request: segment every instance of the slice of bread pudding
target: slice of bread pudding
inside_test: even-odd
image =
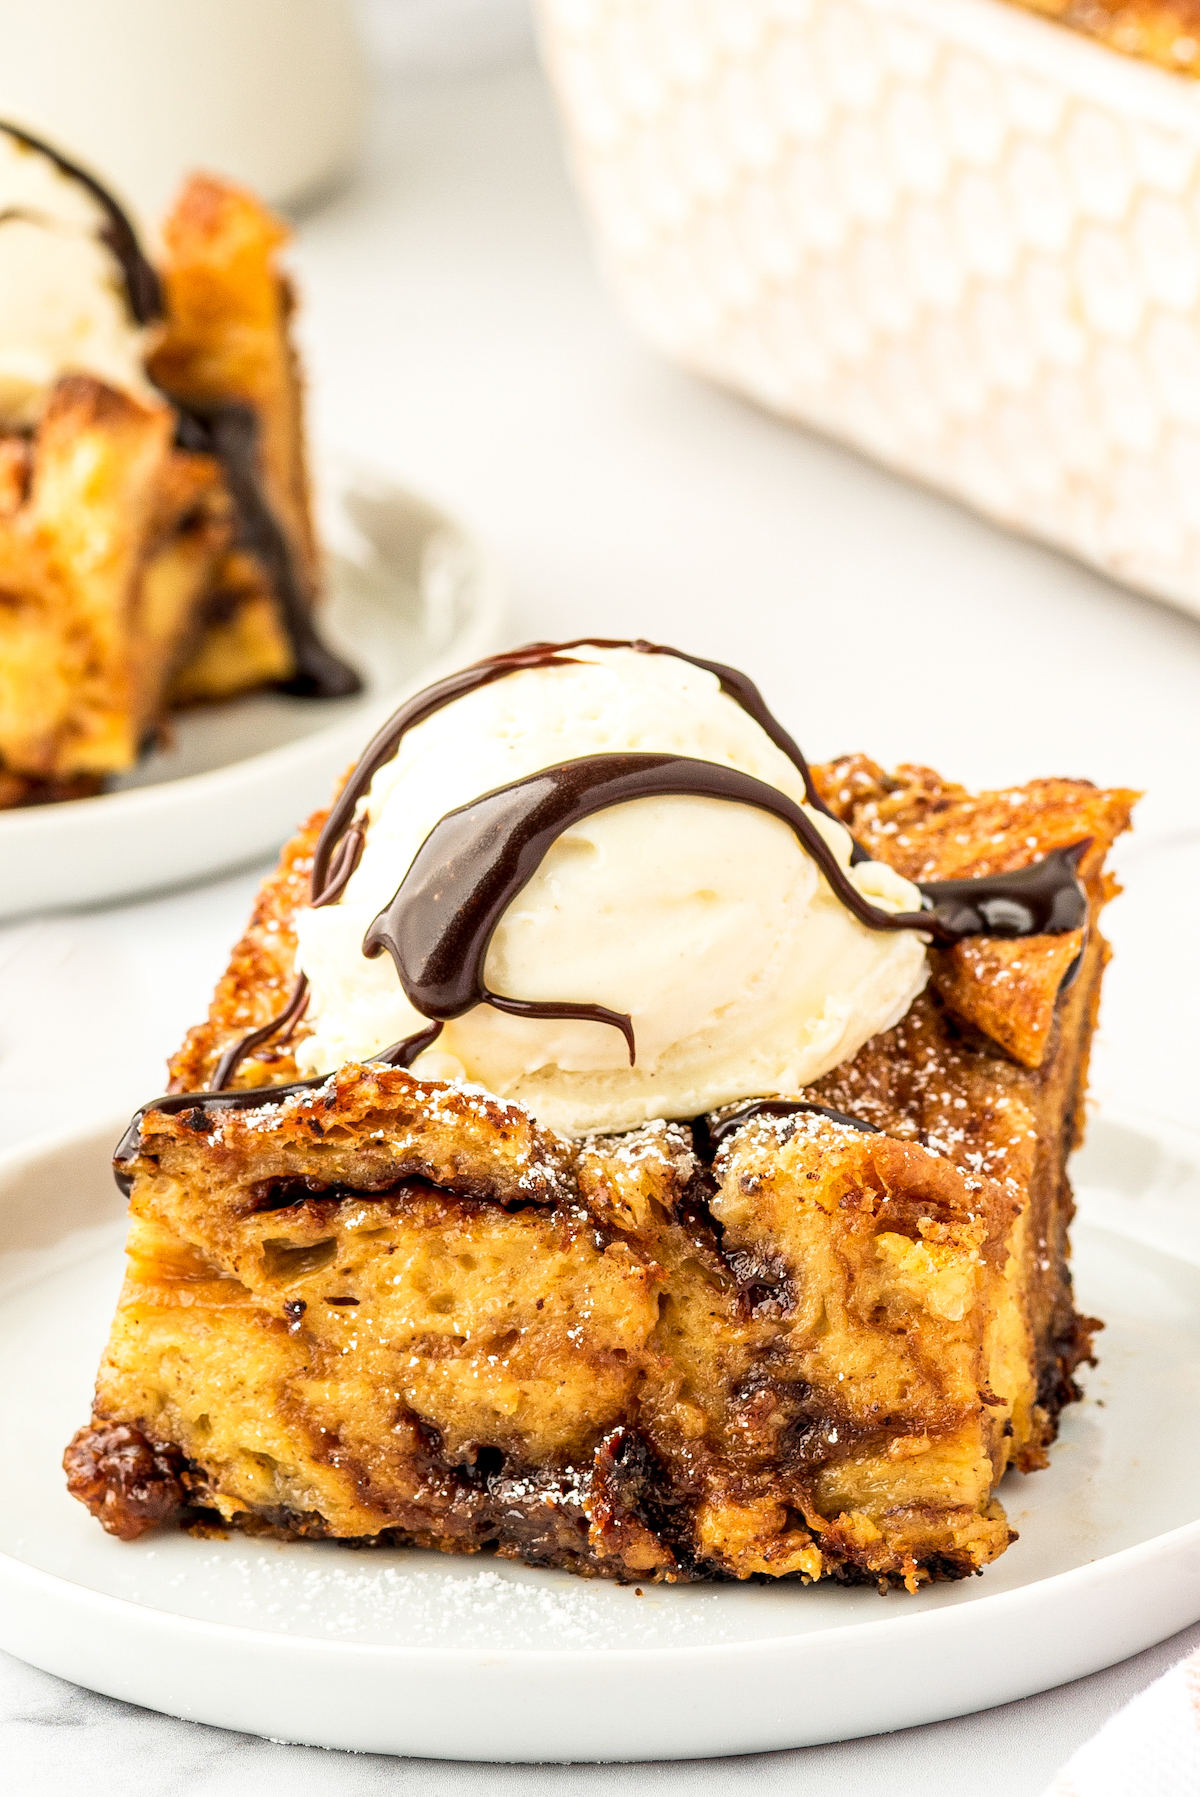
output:
[[[977,1572],[1015,1540],[996,1492],[1006,1469],[1042,1467],[1096,1323],[1075,1313],[1068,1262],[1069,1154],[1082,1135],[1087,1062],[1107,950],[1096,921],[1114,887],[1103,863],[1136,795],[1061,779],[975,796],[918,767],[889,776],[860,756],[811,770],[816,791],[873,857],[920,881],[1023,868],[1081,840],[1087,926],[1013,941],[981,936],[930,951],[931,979],[904,1016],[787,1102],[727,1106],[691,1120],[652,1120],[625,1133],[564,1137],[480,1088],[359,1060],[274,1100],[266,1088],[296,1081],[305,1017],[248,1053],[222,1099],[145,1112],[127,1150],[131,1205],[128,1272],[97,1386],[94,1417],[66,1451],[70,1487],[111,1532],[129,1539],[160,1522],[478,1552],[629,1581],[782,1577],[917,1584]],[[174,1090],[201,1092],[226,1047],[285,1008],[320,815],[286,849],[211,1006],[172,1064]]]

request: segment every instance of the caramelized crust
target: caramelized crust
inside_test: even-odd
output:
[[[1200,0],[1015,0],[1020,5],[1088,35],[1118,52],[1157,64],[1170,71],[1200,77]]]
[[[1071,1204],[1065,1157],[1080,1133],[1087,1053],[1107,951],[1094,920],[1106,890],[1101,861],[1133,797],[1057,781],[975,800],[921,769],[888,777],[855,757],[817,775],[872,850],[910,872],[1014,864],[1089,834],[1087,939],[1032,939],[990,990],[991,1015],[930,987],[904,1019],[806,1094],[877,1127],[876,1135],[812,1114],[743,1123],[707,1161],[708,1130],[664,1121],[624,1136],[562,1142],[512,1104],[384,1067],[347,1066],[321,1086],[260,1108],[147,1112],[133,1180],[128,1274],[97,1386],[95,1417],[68,1451],[71,1489],[116,1533],[154,1525],[170,1492],[177,1521],[200,1518],[253,1531],[477,1550],[624,1579],[818,1577],[917,1584],[980,1570],[1014,1539],[994,1492],[1007,1466],[1039,1467],[1095,1325],[1074,1313],[1066,1255]],[[293,909],[304,902],[319,814],[286,850],[212,1005],[171,1068],[177,1088],[200,1085],[224,1044],[281,1009],[291,982]],[[1069,961],[1079,962],[1030,1065],[1013,1056],[1031,1005]],[[286,1044],[242,1069],[248,1085],[295,1077]],[[1017,813],[1021,837],[997,841],[997,819]]]
[[[165,258],[161,270],[167,306],[166,330],[149,366],[156,381],[178,402],[201,409],[235,402],[251,407],[258,419],[260,471],[270,505],[289,537],[311,601],[318,585],[317,552],[310,519],[303,433],[303,394],[288,330],[295,300],[278,267],[278,253],[290,233],[251,193],[208,175],[190,178],[164,227]],[[294,671],[292,653],[266,571],[246,545],[234,546],[216,571],[207,633],[194,658],[177,674],[172,693],[174,704],[220,698],[259,684],[288,678]]]
[[[296,940],[292,924],[295,911],[309,901],[313,853],[328,811],[315,812],[283,849],[278,867],[262,884],[248,928],[234,949],[228,969],[217,986],[207,1021],[190,1029],[183,1045],[169,1063],[170,1091],[197,1091],[207,1086],[223,1049],[284,1011],[294,983]],[[290,1048],[307,1033],[302,1022],[287,1043],[274,1038],[240,1065],[234,1085],[286,1084],[299,1076]]]
[[[1129,790],[1103,791],[1086,782],[1045,778],[1020,787],[974,795],[925,767],[903,764],[891,776],[863,755],[849,755],[813,770],[821,796],[868,852],[916,882],[1012,871],[1037,861],[1057,849],[1088,842],[1077,866],[1095,914],[1120,888],[1103,874],[1104,860],[1115,838],[1129,828],[1132,808],[1140,794]],[[1082,949],[1082,933],[1015,940],[978,937],[930,953],[933,988],[960,1019],[980,1030],[1022,1065],[1039,1068],[1046,1054],[1061,986]]]
[[[178,1517],[188,1501],[183,1478],[183,1458],[176,1449],[153,1447],[139,1431],[115,1423],[81,1432],[70,1444],[63,1459],[70,1491],[99,1519],[108,1533],[130,1541],[162,1522]]]

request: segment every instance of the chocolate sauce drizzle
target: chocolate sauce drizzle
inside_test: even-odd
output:
[[[799,805],[778,789],[739,770],[673,754],[632,752],[589,756],[559,764],[492,791],[443,817],[423,842],[391,903],[373,919],[362,944],[369,959],[387,949],[408,1000],[422,1015],[443,1024],[482,1003],[520,1016],[585,1018],[608,1023],[622,1031],[634,1064],[635,1046],[631,1018],[600,1006],[516,1000],[494,994],[484,984],[484,965],[492,937],[509,905],[534,876],[553,843],[568,829],[597,813],[637,799],[668,796],[703,797],[750,805],[785,822],[825,876],[840,901],[869,929],[939,929],[931,913],[888,913],[870,904],[849,880],[825,840]]]
[[[715,675],[723,691],[744,709],[800,772],[809,805],[828,816],[834,816],[820,796],[802,751],[768,708],[759,688],[739,670],[641,639],[611,639],[584,637],[561,642],[538,642],[488,657],[423,690],[401,707],[369,743],[330,812],[315,851],[312,890],[319,890],[324,881],[325,865],[380,768],[394,758],[407,731],[457,699],[518,671],[576,664],[568,652],[576,648],[629,649],[642,654],[669,655]],[[856,844],[859,859],[868,858]]]
[[[288,536],[268,499],[261,476],[258,451],[259,419],[252,407],[236,402],[206,407],[184,403],[171,396],[180,416],[175,439],[180,448],[216,456],[221,461],[238,516],[238,544],[250,551],[261,564],[273,589],[292,652],[296,671],[286,680],[278,683],[278,689],[296,696],[326,698],[346,697],[363,690],[360,676],[330,651],[318,635],[312,615],[311,597]]]
[[[89,173],[42,140],[10,122],[0,120],[0,130],[26,147],[46,157],[63,174],[83,187],[102,209],[106,218],[98,234],[120,266],[129,309],[135,323],[143,326],[162,318],[164,310],[162,290],[158,275],[143,253],[132,223],[113,195]]]
[[[518,1016],[582,1018],[620,1029],[634,1064],[635,1042],[630,1017],[595,1004],[519,1000],[489,991],[483,976],[489,944],[508,906],[533,877],[553,842],[575,823],[616,805],[651,796],[699,796],[750,805],[786,823],[843,905],[865,927],[879,931],[916,930],[945,945],[978,934],[1012,937],[1070,932],[1086,923],[1087,900],[1076,871],[1087,841],[1050,853],[1040,863],[1009,873],[919,884],[924,908],[897,914],[871,904],[855,886],[804,809],[778,789],[738,770],[674,754],[630,753],[579,757],[502,786],[445,815],[426,837],[391,902],[374,918],[363,941],[365,956],[389,952],[409,1003],[430,1021],[426,1028],[371,1058],[375,1064],[407,1067],[436,1039],[445,1023],[482,1003]],[[649,642],[587,637],[560,643],[537,643],[487,658],[418,693],[396,712],[369,743],[328,815],[313,855],[310,904],[317,908],[339,899],[362,853],[365,824],[354,817],[378,770],[396,756],[406,731],[464,695],[524,669],[571,665],[570,650],[581,647],[626,648],[639,653],[672,655],[710,672],[799,770],[809,806],[831,817],[799,748],[771,713],[756,686],[737,670]],[[300,975],[283,1012],[224,1051],[208,1092],[170,1095],[147,1106],[173,1113],[196,1110],[200,1127],[208,1110],[264,1106],[325,1084],[327,1074],[284,1086],[225,1089],[244,1056],[297,1024],[307,1003],[307,979]],[[714,1127],[712,1142],[751,1116],[816,1111],[865,1131],[874,1126],[802,1101],[756,1100]],[[116,1152],[117,1182],[127,1189],[125,1166],[137,1155],[142,1111],[137,1114]],[[856,843],[852,862],[871,858]]]

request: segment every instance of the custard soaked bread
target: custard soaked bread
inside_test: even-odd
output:
[[[67,1449],[70,1486],[112,1532],[130,1538],[161,1521],[217,1521],[254,1532],[479,1550],[626,1580],[782,1576],[918,1583],[978,1571],[1014,1539],[994,1492],[1007,1466],[1041,1467],[1095,1324],[1075,1314],[1067,1265],[1068,1153],[1081,1132],[1087,1056],[1107,949],[1095,924],[1111,888],[1103,863],[1135,796],[1061,780],[975,797],[920,768],[889,775],[859,756],[805,772],[826,840],[848,844],[834,813],[854,827],[860,888],[882,885],[864,851],[922,881],[929,932],[941,931],[924,991],[801,1090],[749,1094],[688,1119],[659,1117],[611,1132],[562,1132],[462,1075],[435,1078],[437,1046],[350,1060],[298,1083],[330,1021],[311,926],[310,888],[353,918],[354,879],[328,850],[339,826],[318,815],[285,851],[211,1007],[172,1065],[176,1097],[141,1112],[119,1153],[132,1207],[128,1273],[97,1385],[94,1419]],[[1055,926],[1012,938],[950,932],[965,877],[977,910],[1028,885],[1030,866],[1053,873]],[[370,838],[387,806],[364,812],[351,781],[338,809]],[[720,722],[729,690],[710,695],[685,668],[692,709]],[[403,976],[428,1017],[440,1008],[416,979]],[[651,918],[655,867],[644,859],[639,875]],[[600,669],[634,677],[611,648]],[[589,865],[577,837],[563,866]],[[308,990],[292,985],[298,944]],[[640,1043],[654,1020],[632,1017]]]
[[[166,404],[140,401],[82,373],[58,379],[33,436],[0,436],[0,806],[97,792],[105,777],[130,766],[162,717],[171,672],[200,641],[205,594],[232,535],[231,509],[218,467],[211,459],[174,448],[176,416]]]

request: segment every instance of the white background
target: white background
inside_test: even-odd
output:
[[[861,747],[882,761],[923,760],[973,785],[1059,772],[1148,789],[1138,837],[1119,862],[1129,890],[1109,914],[1116,949],[1092,1082],[1097,1095],[1189,1121],[1195,1114],[1200,953],[1195,925],[1200,839],[1195,720],[1200,689],[1200,624],[1139,598],[661,365],[626,334],[593,269],[520,6],[481,0],[369,0],[377,93],[365,166],[353,186],[301,226],[296,250],[315,437],[377,462],[455,512],[490,543],[513,577],[512,640],[581,634],[649,635],[745,666],[813,757]],[[748,1761],[642,1768],[507,1770],[354,1759],[250,1741],[128,1710],[7,1662],[0,1664],[0,1752],[8,1790],[87,1788],[94,1793],[243,1793],[277,1782],[290,1792],[715,1791],[1036,1793],[1071,1748],[1186,1644],[1180,1641],[1113,1672],[1000,1712],[899,1736]],[[25,1140],[72,1121],[115,1114],[161,1088],[163,1058],[203,1010],[263,870],[105,911],[32,919],[0,931],[0,1144]]]

